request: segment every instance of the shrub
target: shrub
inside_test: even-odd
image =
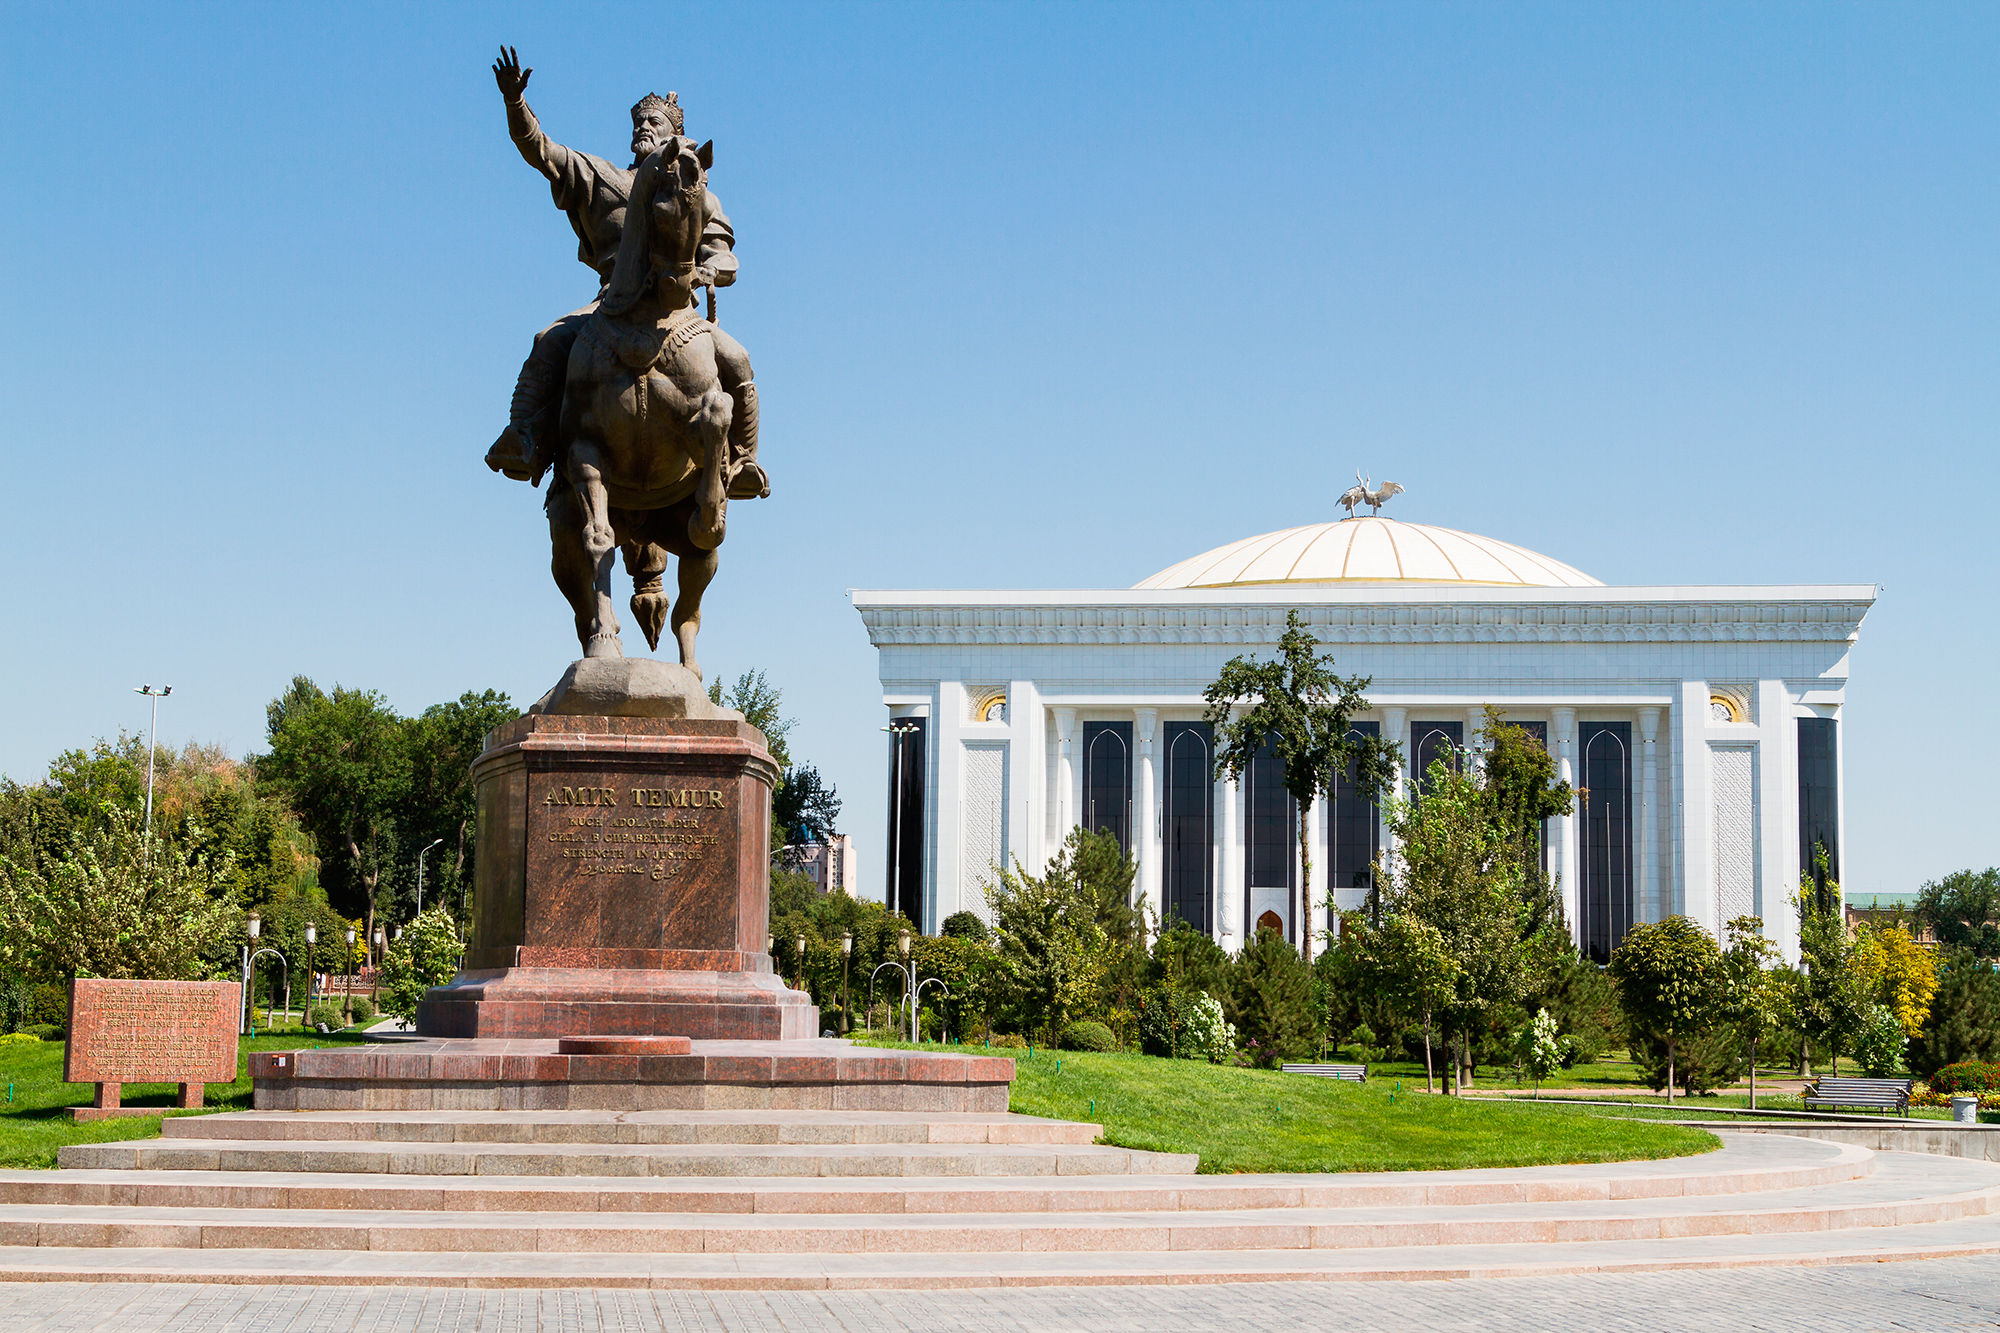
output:
[[[992,1038],[992,1047],[999,1049],[1025,1049],[1028,1044],[1024,1038],[1017,1034],[1008,1033],[998,1035]]]
[[[1912,1041],[1907,1056],[1911,1069],[1924,1076],[1960,1062],[2000,1060],[2000,973],[1968,951],[1960,950],[1944,960],[1936,992],[1921,1035]]]
[[[2000,1064],[1981,1062],[1963,1062],[1939,1069],[1928,1080],[1929,1091],[1946,1097],[1956,1094],[1993,1092],[2000,1091]]]
[[[1903,1026],[1894,1011],[1887,1006],[1877,1004],[1871,1006],[1855,1039],[1853,1053],[1868,1077],[1885,1078],[1893,1074],[1901,1060],[1908,1042]]]
[[[414,1024],[418,1006],[430,988],[451,982],[463,949],[457,937],[456,926],[448,912],[435,908],[416,917],[391,946],[382,964],[380,993],[383,1011]]]
[[[1347,1042],[1338,1048],[1338,1053],[1347,1056],[1352,1062],[1364,1065],[1378,1063],[1384,1059],[1386,1050],[1376,1044],[1377,1040],[1376,1034],[1368,1024],[1363,1021],[1349,1034]]]
[[[312,1006],[307,1016],[307,1026],[315,1028],[324,1028],[330,1031],[337,1031],[346,1026],[345,1014],[340,1004],[323,1002]]]
[[[32,1033],[24,1032],[16,1032],[0,1036],[0,1046],[13,1045],[38,1044],[41,1039]]]
[[[68,996],[65,988],[50,984],[42,984],[34,987],[28,1011],[28,1022],[25,1026],[49,1025],[61,1028],[66,1026],[68,1019]]]
[[[969,910],[961,910],[946,917],[940,928],[940,934],[947,937],[969,939],[982,943],[990,939],[991,933],[986,923],[975,913]]]
[[[21,1029],[21,1033],[32,1034],[37,1040],[52,1042],[63,1040],[64,1033],[62,1029],[54,1024],[40,1023],[30,1025]]]
[[[1165,1058],[1177,1058],[1194,1053],[1183,1049],[1183,1033],[1186,1023],[1186,1010],[1192,999],[1192,993],[1164,987],[1144,991],[1139,1000],[1138,1023],[1140,1048],[1145,1054]]]
[[[1118,1051],[1119,1042],[1106,1024],[1092,1020],[1081,1020],[1070,1024],[1062,1034],[1062,1045],[1068,1049],[1102,1053]]]
[[[352,1011],[356,1025],[364,1025],[374,1021],[377,1012],[373,1003],[365,997],[357,996],[352,1000]]]
[[[1687,1095],[1704,1094],[1735,1082],[1746,1069],[1746,1052],[1734,1029],[1725,1025],[1704,1027],[1677,1043],[1674,1064],[1674,1086]],[[1656,1092],[1664,1091],[1667,1081],[1667,1046],[1663,1037],[1645,1037],[1635,1033],[1630,1035],[1629,1053],[1645,1082]]]
[[[1263,927],[1238,958],[1233,1014],[1240,1034],[1261,1065],[1274,1065],[1286,1059],[1308,1058],[1314,1054],[1317,1043],[1310,1003],[1310,971],[1290,945],[1274,931]]]
[[[1226,1021],[1220,1003],[1212,996],[1204,992],[1196,992],[1190,998],[1185,1015],[1182,1050],[1185,1057],[1207,1059],[1213,1063],[1225,1063],[1233,1054],[1237,1033],[1235,1027]]]

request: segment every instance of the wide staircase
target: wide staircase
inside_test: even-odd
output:
[[[2000,1164],[1764,1134],[1725,1135],[1722,1151],[1666,1161],[1487,1170],[1320,1175],[1197,1175],[1195,1158],[1099,1145],[1100,1127],[1003,1113],[705,1111],[252,1112],[166,1120],[163,1139],[64,1147],[59,1171],[0,1171],[0,1279],[527,1286],[858,1287],[1436,1277],[1880,1260],[2000,1250]]]

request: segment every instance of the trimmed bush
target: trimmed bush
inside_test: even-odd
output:
[[[377,1011],[373,1003],[364,997],[356,996],[352,1003],[353,1014],[356,1025],[364,1025],[373,1021],[377,1015]]]
[[[38,1040],[51,1042],[63,1040],[64,1036],[63,1029],[53,1024],[40,1023],[29,1025],[19,1030],[23,1033],[31,1034]]]
[[[1062,1045],[1068,1049],[1102,1053],[1115,1052],[1119,1049],[1119,1043],[1109,1027],[1102,1023],[1092,1020],[1084,1020],[1070,1024],[1062,1035]]]
[[[39,1044],[41,1039],[32,1033],[24,1032],[16,1032],[0,1036],[0,1046],[30,1044]]]
[[[992,1038],[992,1047],[1002,1049],[1025,1049],[1028,1044],[1025,1039],[1017,1034],[999,1034]]]
[[[341,1004],[324,1002],[313,1005],[307,1017],[307,1026],[315,1028],[323,1027],[330,1031],[337,1031],[346,1026],[346,1020]]]
[[[1963,1062],[1940,1069],[1929,1078],[1928,1085],[1931,1092],[1947,1097],[1956,1094],[1993,1092],[2000,1091],[2000,1063]]]
[[[947,916],[940,926],[940,934],[947,937],[969,939],[983,944],[992,937],[989,927],[977,914],[968,910],[963,910]]]

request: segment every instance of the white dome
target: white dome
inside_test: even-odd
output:
[[[1508,543],[1450,529],[1364,515],[1247,538],[1185,560],[1135,585],[1140,589],[1223,587],[1277,583],[1410,582],[1545,587],[1597,587],[1602,582],[1562,562]]]

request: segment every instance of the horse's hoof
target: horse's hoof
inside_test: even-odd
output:
[[[584,655],[585,659],[604,658],[619,658],[623,656],[622,645],[617,635],[595,635],[584,645]]]

